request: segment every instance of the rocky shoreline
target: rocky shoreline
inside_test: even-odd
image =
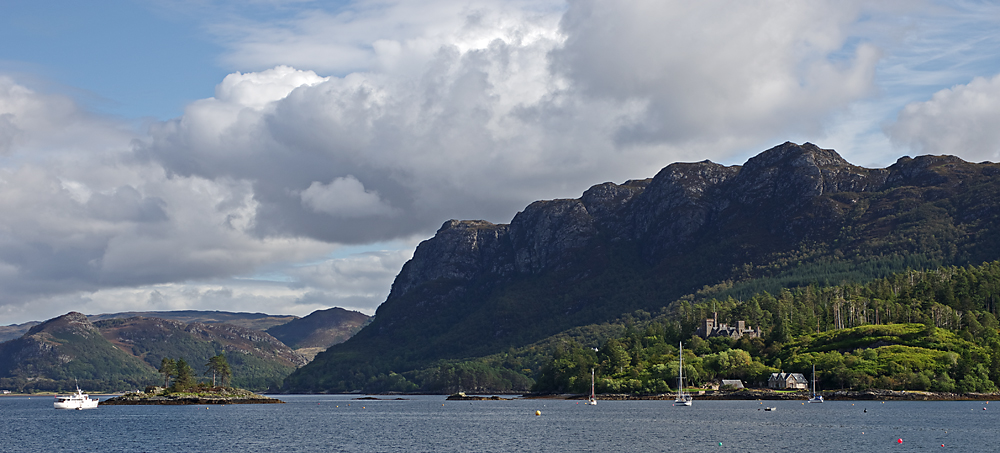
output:
[[[967,401],[1000,400],[1000,394],[994,393],[959,393],[914,391],[870,390],[858,391],[840,390],[819,392],[825,400],[830,401]],[[708,391],[695,394],[694,397],[699,400],[805,400],[810,399],[811,393],[804,391],[791,392],[762,389],[745,389],[734,391]],[[673,400],[676,395],[672,393],[650,395],[614,394],[597,394],[597,400]],[[574,394],[562,395],[540,394],[525,394],[521,398],[530,399],[586,399],[587,395]]]
[[[129,393],[99,402],[99,405],[214,405],[237,404],[283,404],[284,401],[244,390],[235,390],[226,392],[154,394],[141,393]]]
[[[459,392],[451,395],[446,398],[446,400],[451,401],[474,401],[493,400],[497,401],[502,400],[512,400],[515,398],[503,398],[495,395],[487,397],[488,396],[471,396],[467,395],[463,392]]]

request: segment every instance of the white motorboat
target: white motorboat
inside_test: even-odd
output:
[[[89,395],[84,393],[77,387],[76,393],[63,396],[55,395],[54,409],[74,409],[79,410],[97,408],[99,400],[96,398],[90,398]]]
[[[692,396],[684,392],[683,373],[683,350],[682,343],[679,343],[679,365],[677,393],[674,404],[676,406],[692,406]]]

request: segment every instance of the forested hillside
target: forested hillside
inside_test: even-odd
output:
[[[997,304],[1000,287],[1000,261],[977,266],[945,267],[929,271],[908,271],[862,284],[851,283],[826,287],[811,286],[783,290],[775,296],[765,292],[742,301],[729,297],[679,301],[672,304],[668,313],[646,321],[631,318],[623,332],[602,342],[596,352],[590,343],[572,338],[555,347],[550,361],[542,365],[535,391],[584,391],[589,384],[590,368],[598,368],[598,387],[609,392],[663,392],[674,386],[677,373],[677,343],[684,341],[686,374],[694,384],[723,379],[740,379],[761,385],[773,371],[809,372],[815,363],[822,388],[875,388],[975,392],[993,392],[1000,383],[1000,324],[997,319]],[[719,320],[744,320],[763,329],[765,336],[756,339],[702,338],[692,335],[697,324],[712,314],[717,311]]]

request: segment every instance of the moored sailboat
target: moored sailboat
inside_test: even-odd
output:
[[[824,401],[822,396],[817,394],[815,387],[816,382],[815,371],[815,365],[813,365],[812,380],[812,397],[807,402],[814,403],[823,403]]]
[[[597,403],[595,391],[595,371],[592,367],[592,380],[591,393],[589,398],[586,404],[589,405],[597,405]]]
[[[683,350],[682,343],[679,343],[679,358],[678,381],[677,393],[674,404],[676,406],[692,406],[692,396],[684,392],[683,375]]]

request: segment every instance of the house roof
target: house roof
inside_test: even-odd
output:
[[[800,373],[772,373],[768,381],[775,380],[779,380],[788,381],[789,379],[796,383],[808,384],[808,380]]]

